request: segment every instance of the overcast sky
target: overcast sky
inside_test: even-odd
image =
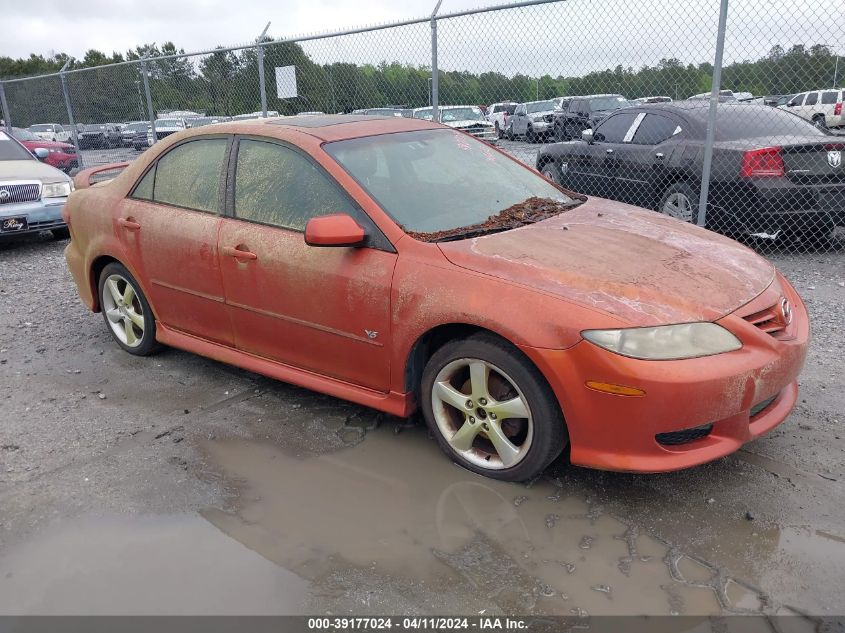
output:
[[[661,58],[677,57],[686,62],[712,61],[719,0],[570,0],[550,5],[491,13],[440,22],[440,68],[476,71],[495,70],[509,74],[578,74],[595,69],[656,64]],[[271,37],[335,30],[424,16],[432,11],[434,0],[117,0],[2,0],[0,54],[16,57],[62,51],[81,58],[87,49],[123,52],[142,43],[171,41],[188,51],[252,42],[269,19]],[[760,57],[774,45],[826,43],[845,47],[845,21],[842,17],[842,0],[731,0],[725,61]],[[347,61],[375,63],[385,60],[428,65],[430,61],[430,31],[427,23],[399,29],[317,41],[304,46],[316,62]],[[443,0],[441,14],[488,4],[501,4],[501,0]]]

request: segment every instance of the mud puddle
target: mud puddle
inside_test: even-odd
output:
[[[566,495],[553,481],[540,481],[530,486],[508,484],[479,477],[450,464],[420,428],[396,434],[384,427],[367,434],[366,440],[350,449],[322,455],[294,456],[272,443],[243,440],[209,441],[201,445],[213,470],[219,470],[238,492],[230,508],[202,513],[208,520],[237,541],[313,583],[316,608],[371,613],[409,609],[418,612],[454,613],[615,614],[717,614],[733,610],[757,611],[763,602],[753,587],[734,581],[729,595],[726,580],[712,566],[670,550],[669,546],[614,518],[587,500]]]
[[[7,615],[84,615],[283,614],[302,611],[307,597],[308,583],[226,536],[197,514],[153,517],[90,517],[45,530],[33,539],[0,555],[0,613]]]

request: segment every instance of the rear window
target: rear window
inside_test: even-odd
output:
[[[838,92],[834,91],[826,91],[822,93],[822,101],[821,99],[822,104],[835,104],[837,101]]]
[[[718,112],[716,136],[716,140],[731,140],[769,136],[773,137],[786,136],[826,136],[812,124],[787,110],[746,104],[720,105]],[[700,125],[699,136],[704,139],[707,110],[703,108],[698,114]]]

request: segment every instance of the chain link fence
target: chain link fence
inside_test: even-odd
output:
[[[259,43],[189,54],[158,55],[94,68],[66,68],[60,73],[33,78],[0,80],[0,97],[5,125],[22,139],[29,130],[43,139],[67,143],[46,160],[66,170],[134,159],[157,140],[180,129],[233,119],[317,112],[381,114],[435,118],[486,139],[570,189],[650,208],[735,237],[762,251],[814,252],[839,249],[845,242],[845,59],[845,23],[836,0],[807,0],[801,3],[754,0],[651,0],[643,4],[610,0],[534,0],[456,13],[441,12],[400,23],[280,40],[261,37]]]

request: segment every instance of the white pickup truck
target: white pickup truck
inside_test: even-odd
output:
[[[61,124],[53,123],[48,123],[44,124],[37,124],[29,126],[28,130],[43,140],[55,142],[71,142],[71,133],[70,129],[66,130]]]
[[[488,108],[487,120],[494,125],[494,129],[498,138],[502,139],[507,128],[509,119],[513,114],[518,104],[514,102],[501,102],[492,104]]]

